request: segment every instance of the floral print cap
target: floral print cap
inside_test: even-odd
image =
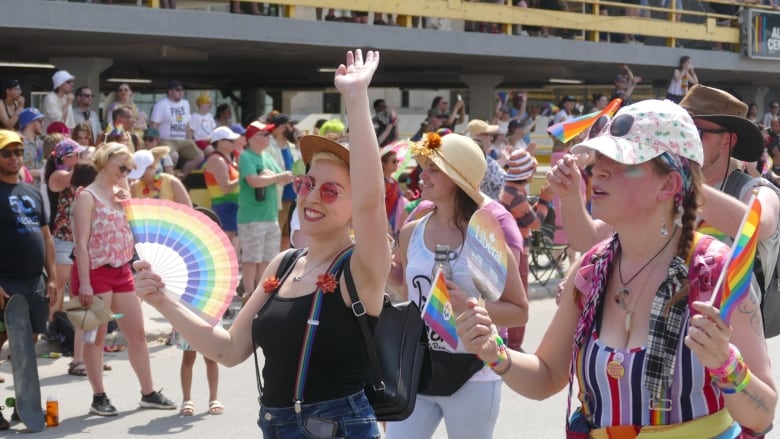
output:
[[[703,164],[703,150],[698,130],[688,112],[678,105],[668,100],[646,100],[623,108],[610,120],[603,119],[595,121],[588,139],[572,147],[571,152],[576,153],[594,150],[622,164],[631,165],[640,164],[651,160],[666,152],[680,157],[684,157],[701,165]]]

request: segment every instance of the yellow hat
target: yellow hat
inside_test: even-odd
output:
[[[18,133],[8,130],[0,130],[0,150],[4,149],[7,146],[16,143],[22,144],[22,140]]]
[[[210,104],[212,103],[212,100],[210,96],[204,93],[199,96],[196,100],[196,105],[199,107],[203,105]]]

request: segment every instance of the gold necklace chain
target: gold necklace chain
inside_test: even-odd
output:
[[[342,247],[337,251],[321,262],[316,265],[310,269],[306,270],[301,274],[292,278],[293,282],[298,282],[300,281],[315,270],[332,261],[334,257],[342,251],[346,247]],[[306,265],[309,265],[308,261],[308,257],[306,257]]]

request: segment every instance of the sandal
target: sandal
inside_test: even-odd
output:
[[[67,371],[69,375],[80,376],[86,376],[87,374],[86,368],[84,362],[75,362],[75,361],[70,363]]]
[[[113,367],[109,364],[104,363],[102,367],[103,371],[112,371],[113,369]]]
[[[209,413],[212,415],[219,415],[223,414],[224,410],[224,406],[217,400],[213,400],[209,402]]]
[[[183,416],[193,416],[194,412],[194,407],[195,409],[194,402],[191,400],[186,400],[182,402],[182,407],[179,413]]]

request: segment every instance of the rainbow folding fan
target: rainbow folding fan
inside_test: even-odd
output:
[[[135,240],[135,248],[140,259],[150,262],[153,271],[159,275],[165,284],[165,293],[178,298],[187,307],[212,325],[217,324],[231,303],[238,281],[238,263],[234,248],[226,235],[214,221],[205,215],[185,205],[166,200],[150,199],[129,199],[122,202]]]

